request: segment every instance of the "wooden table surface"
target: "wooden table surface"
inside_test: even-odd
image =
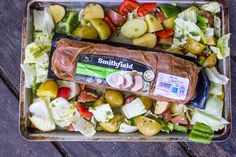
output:
[[[168,142],[158,143],[142,143],[120,142],[30,142],[23,139],[19,133],[18,117],[19,111],[18,105],[19,97],[19,82],[21,43],[21,31],[22,19],[24,12],[25,0],[0,0],[0,106],[0,152],[0,156],[8,157],[15,156],[24,157],[65,156],[98,157],[102,156],[117,157],[124,157],[163,156],[207,156],[205,157],[214,156],[212,157],[218,156],[222,157],[227,156],[236,156],[236,109],[235,105],[236,99],[235,95],[236,89],[236,35],[236,9],[236,0],[228,0],[230,20],[230,30],[232,34],[231,39],[231,67],[232,75],[231,79],[232,83],[232,94],[233,128],[231,136],[224,142],[213,143],[209,145],[186,143],[172,143]]]

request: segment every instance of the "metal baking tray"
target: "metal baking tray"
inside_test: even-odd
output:
[[[134,133],[126,134],[118,133],[98,132],[92,137],[87,137],[77,132],[69,132],[65,130],[57,130],[49,132],[37,132],[29,127],[30,123],[28,117],[28,108],[32,101],[32,96],[31,89],[24,88],[24,75],[21,69],[20,80],[20,103],[19,101],[20,109],[20,116],[19,120],[20,124],[20,133],[24,138],[28,140],[49,141],[55,140],[64,141],[119,141],[158,142],[188,142],[187,134],[184,134],[175,132],[168,134],[164,133],[160,133],[154,136],[145,136],[138,132]],[[39,9],[56,3],[62,5],[66,7],[70,10],[74,10],[78,11],[84,7],[90,1],[84,0],[28,0],[26,4],[24,18],[23,16],[22,35],[21,64],[23,63],[25,56],[25,49],[26,45],[32,41],[33,37],[33,28],[32,9]],[[232,127],[231,102],[231,81],[229,81],[227,85],[224,86],[225,95],[224,104],[223,116],[226,120],[230,122],[224,129],[216,133],[212,141],[222,141],[226,139],[230,135]],[[160,1],[156,0],[140,0],[139,3],[146,2],[156,2],[157,4],[170,3],[175,3],[181,7],[187,7],[193,5],[193,4],[198,5],[202,4],[207,3],[207,1],[201,0],[192,0],[188,1],[184,0],[174,1],[164,0]],[[222,11],[220,15],[222,20],[222,34],[228,33],[229,31],[228,7],[225,0],[217,0],[221,5]],[[230,62],[230,58],[228,57],[227,59],[219,61],[219,71],[231,79]],[[97,2],[101,4],[104,8],[114,8],[118,7],[122,0],[93,0],[93,2]],[[127,40],[116,38],[115,35],[109,39],[112,41],[129,43],[131,41]]]

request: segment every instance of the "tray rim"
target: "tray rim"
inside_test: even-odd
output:
[[[31,133],[27,131],[26,125],[26,121],[27,117],[23,116],[26,114],[25,98],[25,94],[26,90],[24,87],[24,74],[21,68],[20,70],[20,92],[19,111],[20,109],[19,116],[19,126],[20,124],[19,131],[20,135],[25,139],[31,141],[115,141],[138,142],[191,142],[187,139],[187,135],[176,137],[170,137],[166,136],[165,138],[158,136],[152,136],[148,137],[140,134],[139,137],[133,137],[128,134],[117,137],[113,137],[109,136],[109,133],[104,133],[106,137],[86,137],[82,135],[77,133],[76,138],[73,134],[75,133],[69,133],[70,134],[65,136],[68,132],[64,133],[64,135],[59,134],[53,135],[49,132],[43,133],[37,134],[39,133]],[[228,116],[224,118],[231,123],[227,125],[222,133],[217,135],[213,137],[213,142],[221,142],[226,140],[230,135],[232,131],[232,126],[231,95],[231,73],[230,56],[225,61],[226,66],[224,70],[227,76],[230,80],[226,86],[224,86],[225,91],[227,98],[224,99],[224,114]],[[21,55],[21,64],[23,63],[24,57],[25,48],[27,44],[27,34],[28,20],[29,22],[28,16],[30,7],[33,3],[38,2],[47,2],[51,3],[56,2],[89,2],[86,0],[27,0],[24,12],[23,20],[22,25],[22,32]],[[226,0],[215,0],[221,4],[223,19],[223,34],[227,34],[229,31],[229,12]],[[169,3],[183,3],[181,4],[197,2],[198,4],[210,2],[205,0],[195,1],[196,0],[188,1],[184,1],[186,0],[180,1],[157,0],[154,2]],[[120,2],[123,0],[93,0],[100,2]],[[155,0],[142,0],[139,2],[152,2]],[[228,106],[226,106],[227,102]],[[225,108],[227,107],[227,111]]]

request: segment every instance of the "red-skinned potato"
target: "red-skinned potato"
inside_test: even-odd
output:
[[[155,105],[155,109],[154,113],[159,115],[160,114],[164,113],[169,107],[170,104],[167,102],[157,101]]]
[[[177,124],[187,125],[188,123],[186,116],[183,114],[176,116],[170,120],[172,123]]]
[[[111,20],[115,26],[120,26],[124,24],[127,20],[127,17],[120,14],[111,9],[109,9],[108,12],[108,16]]]

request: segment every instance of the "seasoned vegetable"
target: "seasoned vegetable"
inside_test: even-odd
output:
[[[142,116],[139,116],[135,118],[135,121],[139,131],[143,134],[147,136],[152,136],[160,132],[161,128],[161,125],[156,121],[146,117]]]
[[[172,18],[170,17],[177,16],[181,11],[182,10],[178,7],[173,5],[166,4],[162,4],[161,3],[160,8],[163,12],[167,18]]]
[[[169,37],[174,34],[173,30],[171,29],[167,29],[165,30],[156,32],[156,35],[161,38],[165,38],[164,39]]]
[[[147,33],[142,36],[138,38],[133,39],[133,45],[141,46],[146,47],[152,48],[155,47],[156,43],[157,43],[157,39],[155,35],[150,33]]]
[[[186,126],[178,125],[174,125],[173,129],[179,132],[187,133],[188,129]]]
[[[129,119],[130,119],[137,116],[141,115],[147,112],[147,110],[146,110],[144,105],[140,98],[136,98],[136,99],[129,103],[123,106],[121,110],[124,115]]]
[[[106,122],[113,118],[114,116],[111,108],[109,104],[104,104],[99,106],[93,107],[89,107],[89,112],[93,113],[94,118],[99,122]]]
[[[196,55],[200,54],[205,48],[205,46],[199,42],[195,40],[191,39],[188,39],[188,40],[185,46],[185,50],[188,52],[190,52]]]
[[[95,19],[103,19],[104,17],[104,11],[101,5],[100,5],[96,3],[89,3],[85,8],[83,14],[83,19],[90,21],[90,20]]]
[[[65,15],[65,8],[63,6],[59,5],[50,5],[49,7],[51,11],[53,18],[55,22],[56,23],[60,22],[63,18]]]
[[[175,22],[174,22],[177,17],[175,16],[172,17],[167,19],[162,22],[163,25],[165,29],[173,29],[175,25]]]
[[[170,112],[173,114],[179,114],[184,113],[187,109],[185,105],[183,104],[171,103],[170,106]]]
[[[120,14],[111,9],[109,9],[108,12],[108,16],[111,20],[115,26],[120,26],[124,24],[126,22],[127,18],[127,17]]]
[[[76,107],[82,117],[86,118],[90,118],[94,115],[90,112],[89,112],[88,108],[86,106],[82,105],[79,103],[76,105]]]
[[[105,103],[105,101],[103,97],[101,97],[96,101],[95,100],[94,106],[96,106],[94,107],[99,106]]]
[[[179,114],[181,115],[176,116],[173,118],[171,120],[172,123],[177,124],[187,125],[188,123],[186,116],[183,114]]]
[[[214,36],[210,36],[212,37],[207,38],[207,45],[216,45],[216,40]]]
[[[157,18],[150,14],[148,14],[145,16],[145,20],[147,24],[148,29],[146,30],[150,33],[158,31],[163,30],[163,28],[161,24],[158,20]]]
[[[111,34],[111,30],[109,26],[101,19],[94,19],[90,20],[91,23],[94,28],[96,29],[101,40],[105,40],[109,38]]]
[[[48,80],[44,82],[43,82],[39,87],[37,91],[37,96],[39,97],[50,96],[51,99],[55,99],[57,96],[58,88],[56,82],[57,81],[52,80]]]
[[[73,32],[72,34],[77,37],[81,38],[90,39],[97,39],[98,35],[97,31],[96,30],[93,26],[78,26]]]
[[[157,6],[156,3],[145,3],[140,6],[139,7],[137,11],[137,15],[140,16],[144,16],[149,13],[155,11],[156,11]]]
[[[209,56],[208,56],[202,66],[206,68],[210,68],[215,66],[217,61],[217,58],[215,54],[213,53]]]
[[[114,132],[118,131],[119,128],[121,123],[122,117],[121,115],[117,114],[113,117],[115,118],[113,118],[107,122],[100,123],[100,126],[106,131],[110,132]]]
[[[68,99],[69,96],[71,91],[70,88],[66,87],[62,87],[58,88],[58,97],[63,97],[64,99]]]
[[[71,33],[72,33],[72,32],[76,27],[79,23],[78,18],[78,14],[74,11],[70,11],[68,12],[67,12],[63,19],[59,22],[56,28],[56,33],[66,34]]]
[[[105,17],[104,20],[107,25],[111,28],[112,32],[115,32],[116,30],[116,29],[115,25],[114,25],[109,17]]]
[[[146,110],[150,110],[153,104],[153,100],[151,98],[144,96],[140,96],[140,98],[144,105]]]
[[[68,98],[68,100],[73,98],[79,94],[80,92],[80,88],[78,84],[74,82],[70,81],[58,80],[57,81],[58,88],[65,87],[69,88],[70,90]]]
[[[144,34],[147,30],[147,25],[145,21],[140,19],[134,19],[129,21],[128,21],[121,27],[121,31],[122,35],[128,38],[135,38],[139,37]]]
[[[128,15],[128,13],[132,12],[134,9],[138,7],[138,5],[139,5],[137,1],[133,0],[124,0],[121,4],[119,8],[119,13],[122,15]]]
[[[155,110],[154,113],[157,114],[162,114],[163,113],[169,108],[170,104],[167,102],[157,101],[155,106]]]
[[[112,108],[117,108],[122,107],[122,106],[124,103],[124,99],[122,94],[121,93],[121,92],[114,90],[106,90],[104,96],[105,94],[105,100],[109,103]]]
[[[121,123],[119,130],[119,132],[124,133],[131,133],[136,131],[139,129],[135,126],[133,126],[125,123]]]

